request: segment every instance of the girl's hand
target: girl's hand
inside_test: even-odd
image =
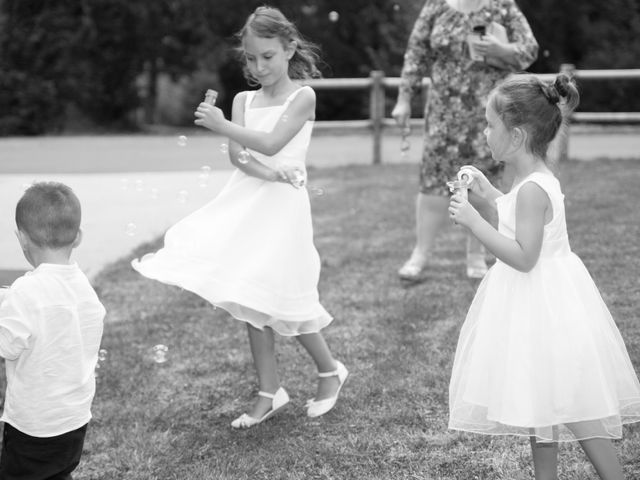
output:
[[[226,121],[222,110],[210,104],[201,102],[194,113],[196,119],[194,123],[199,126],[207,128],[213,131],[218,131],[225,121]]]
[[[289,184],[296,188],[301,188],[306,182],[306,177],[303,171],[299,167],[285,166],[279,166],[276,170],[278,177],[277,181]]]
[[[477,168],[471,165],[466,165],[462,167],[461,166],[460,171],[463,171],[470,176],[470,184],[469,189],[481,197],[486,199],[489,192],[493,191],[494,188],[484,174]]]
[[[480,215],[464,196],[456,194],[451,197],[450,204],[448,209],[450,218],[457,224],[459,224],[469,228],[477,219],[482,218]]]

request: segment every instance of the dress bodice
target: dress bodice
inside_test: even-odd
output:
[[[247,149],[257,160],[272,168],[278,165],[290,165],[300,166],[304,171],[304,165],[313,127],[313,121],[309,120],[303,126],[297,134],[278,152],[272,157],[253,150]],[[257,91],[247,91],[244,113],[245,117],[245,126],[251,129],[266,132],[271,132],[276,128],[279,121],[287,121],[283,116],[289,105],[302,89],[311,87],[306,86],[293,91],[282,105],[262,107],[252,107],[253,100]]]
[[[516,202],[519,189],[527,182],[534,182],[547,193],[550,200],[553,212],[551,220],[545,225],[541,250],[540,258],[550,257],[567,254],[571,251],[568,238],[564,204],[564,196],[561,190],[560,184],[556,177],[550,174],[538,172],[534,172],[515,185],[510,192],[496,199],[499,218],[499,232],[508,237],[515,239],[516,223]]]

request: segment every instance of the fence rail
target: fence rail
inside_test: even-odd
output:
[[[400,77],[385,77],[382,71],[372,71],[369,77],[351,78],[312,79],[305,82],[317,90],[369,90],[369,118],[365,120],[339,121],[329,121],[317,122],[320,129],[327,128],[339,128],[343,130],[366,129],[372,132],[373,152],[373,164],[381,164],[381,153],[382,137],[385,129],[395,127],[395,121],[385,116],[386,90],[392,89],[397,90],[400,85]],[[579,80],[640,80],[640,69],[582,70],[576,70],[572,64],[563,64],[559,70],[573,76]],[[590,122],[619,123],[640,122],[640,112],[575,112],[570,119],[577,122]],[[569,129],[564,134],[559,136],[560,143],[556,154],[562,159],[568,157]],[[535,74],[543,80],[549,81],[555,79],[556,73]],[[431,81],[425,77],[422,82],[423,96],[427,92]],[[421,124],[423,120],[413,119],[411,125]]]

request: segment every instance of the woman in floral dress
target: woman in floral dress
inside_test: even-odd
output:
[[[474,164],[496,183],[502,173],[501,165],[492,158],[483,133],[485,126],[484,112],[488,94],[496,84],[510,73],[526,69],[537,57],[538,45],[527,21],[514,0],[426,0],[411,33],[405,53],[397,102],[392,114],[400,126],[406,126],[411,114],[410,105],[411,96],[419,91],[423,77],[431,77],[425,110],[425,132],[423,156],[420,171],[420,189],[416,204],[416,245],[409,259],[398,272],[401,279],[413,281],[422,279],[439,230],[447,221],[448,189],[445,182],[454,178],[461,165]],[[467,276],[481,278],[487,270],[483,246],[469,238],[467,242]],[[487,31],[474,46],[474,56],[480,60],[472,60],[467,38],[478,25]],[[492,22],[501,25],[506,34],[506,42],[490,26]],[[490,207],[470,199],[485,216],[490,216]]]

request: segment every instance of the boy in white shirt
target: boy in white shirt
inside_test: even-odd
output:
[[[80,242],[81,207],[78,199],[70,188],[60,183],[43,182],[34,184],[26,190],[16,207],[17,236],[26,258],[34,269],[16,280],[4,294],[0,304],[0,355],[6,359],[7,390],[1,421],[5,422],[0,460],[0,480],[18,480],[71,479],[71,473],[79,464],[95,389],[95,369],[102,335],[105,310],[87,278],[70,258],[72,251]]]

